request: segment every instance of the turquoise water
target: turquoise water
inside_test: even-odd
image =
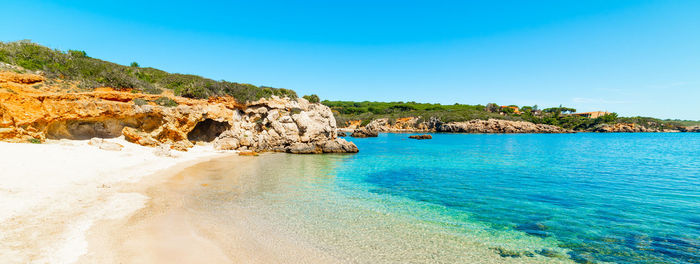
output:
[[[433,140],[409,141],[406,134],[386,134],[374,139],[353,139],[362,152],[346,162],[337,175],[372,184],[371,191],[444,206],[456,212],[463,212],[495,229],[514,230],[533,236],[555,238],[557,246],[571,250],[567,253],[575,262],[600,261],[623,263],[648,263],[652,262],[687,263],[700,263],[700,134],[639,134],[489,135],[435,134]]]
[[[256,222],[299,238],[300,243],[323,250],[343,262],[372,263],[605,263],[700,263],[700,134],[679,133],[592,134],[546,134],[505,135],[467,134],[433,134],[433,140],[408,140],[409,134],[382,134],[378,138],[352,139],[362,151],[354,155],[300,155],[270,154],[248,159],[249,165],[224,160],[208,164],[203,182],[219,188],[201,187],[191,197],[202,211],[214,212],[221,223],[237,221],[237,216],[226,208],[243,208],[253,214]]]

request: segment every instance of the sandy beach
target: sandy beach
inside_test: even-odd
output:
[[[240,174],[226,174],[224,168],[235,167],[247,172],[260,170],[262,157],[230,156],[190,165],[185,168],[169,169],[143,180],[141,184],[129,187],[130,190],[142,193],[149,198],[144,207],[127,217],[101,220],[88,231],[88,253],[82,256],[76,263],[342,263],[323,251],[307,244],[297,236],[280,230],[278,226],[259,218],[259,213],[249,208],[233,206],[220,213],[233,217],[225,221],[208,214],[209,210],[192,204],[192,200],[198,200],[198,190],[209,189],[214,193],[227,193],[222,197],[236,197],[241,189],[254,188],[243,180]],[[206,179],[212,175],[204,172],[225,172],[214,182],[210,182]],[[233,184],[238,188],[221,184],[220,180]],[[284,154],[263,154],[267,155],[286,155]]]
[[[157,172],[165,170],[174,171],[204,160],[227,155],[226,152],[216,152],[209,146],[196,146],[187,152],[171,151],[164,153],[157,149],[136,145],[119,138],[104,141],[121,144],[123,148],[119,151],[104,150],[86,140],[71,140],[49,141],[43,144],[26,144],[0,143],[0,242],[0,255],[4,263],[75,263],[88,250],[87,231],[98,221],[109,219],[120,219],[130,215],[146,205],[150,198],[138,192],[123,191],[138,185]]]

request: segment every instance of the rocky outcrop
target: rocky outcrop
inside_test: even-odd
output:
[[[0,140],[14,142],[25,142],[29,140],[110,138],[122,136],[130,142],[152,147],[167,146],[172,149],[185,151],[197,142],[212,142],[215,148],[222,150],[273,151],[295,153],[325,153],[358,152],[357,147],[352,143],[337,137],[336,123],[331,111],[328,107],[302,99],[294,99],[273,97],[246,104],[237,103],[232,97],[212,98],[208,100],[200,100],[176,97],[171,94],[152,95],[118,91],[106,88],[88,92],[77,92],[71,93],[43,84],[45,78],[35,75],[21,75],[3,71],[0,75]],[[162,106],[155,102],[164,95],[178,104],[174,107]]]
[[[420,118],[414,117],[408,117],[404,118],[399,118],[391,122],[386,118],[376,119],[370,122],[366,127],[373,131],[384,132],[409,132],[419,130],[427,129],[426,125],[418,122]]]
[[[436,131],[441,132],[466,133],[565,133],[572,132],[556,126],[541,124],[535,124],[530,122],[489,119],[490,120],[472,120],[465,122],[455,122],[442,124],[436,128]]]
[[[454,122],[444,123],[436,118],[431,118],[430,120],[419,122],[420,118],[410,117],[408,118],[402,118],[392,122],[385,118],[373,120],[365,127],[371,130],[382,132],[438,132],[461,133],[570,133],[571,131],[555,126],[534,123],[522,121],[515,121],[491,119],[487,120],[472,120],[464,122]]]
[[[590,132],[661,132],[660,130],[656,129],[649,128],[639,125],[631,123],[618,123],[614,124],[602,124],[595,127]]]
[[[371,127],[366,126],[355,130],[351,135],[352,137],[361,138],[372,137],[376,137],[378,136],[378,132],[377,131],[370,128]]]
[[[411,139],[423,140],[426,139],[432,139],[432,136],[428,134],[423,134],[425,135],[413,135],[408,137]]]
[[[679,131],[684,132],[700,132],[700,126],[686,126],[688,127],[684,127]]]

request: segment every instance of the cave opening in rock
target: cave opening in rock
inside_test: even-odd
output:
[[[198,123],[197,124],[192,131],[189,132],[187,136],[189,141],[197,141],[210,142],[217,138],[220,135],[231,127],[228,122],[222,122],[216,121],[212,119],[206,119]]]
[[[134,116],[136,117],[114,118],[103,118],[72,120],[64,120],[50,123],[47,128],[47,138],[52,139],[63,139],[84,140],[94,138],[115,138],[122,135],[122,129],[127,126],[137,128],[149,132],[160,126],[163,120],[155,116]]]

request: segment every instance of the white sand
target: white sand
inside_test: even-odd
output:
[[[138,182],[145,177],[178,164],[214,157],[222,154],[216,152],[209,146],[196,146],[188,152],[173,151],[177,158],[156,156],[153,148],[145,147],[126,142],[122,139],[109,139],[125,146],[122,151],[107,151],[94,146],[88,145],[88,141],[55,141],[42,144],[14,144],[0,142],[0,263],[73,263],[87,251],[86,231],[98,220],[124,217],[143,207],[149,198],[141,194],[120,192],[117,187]]]

